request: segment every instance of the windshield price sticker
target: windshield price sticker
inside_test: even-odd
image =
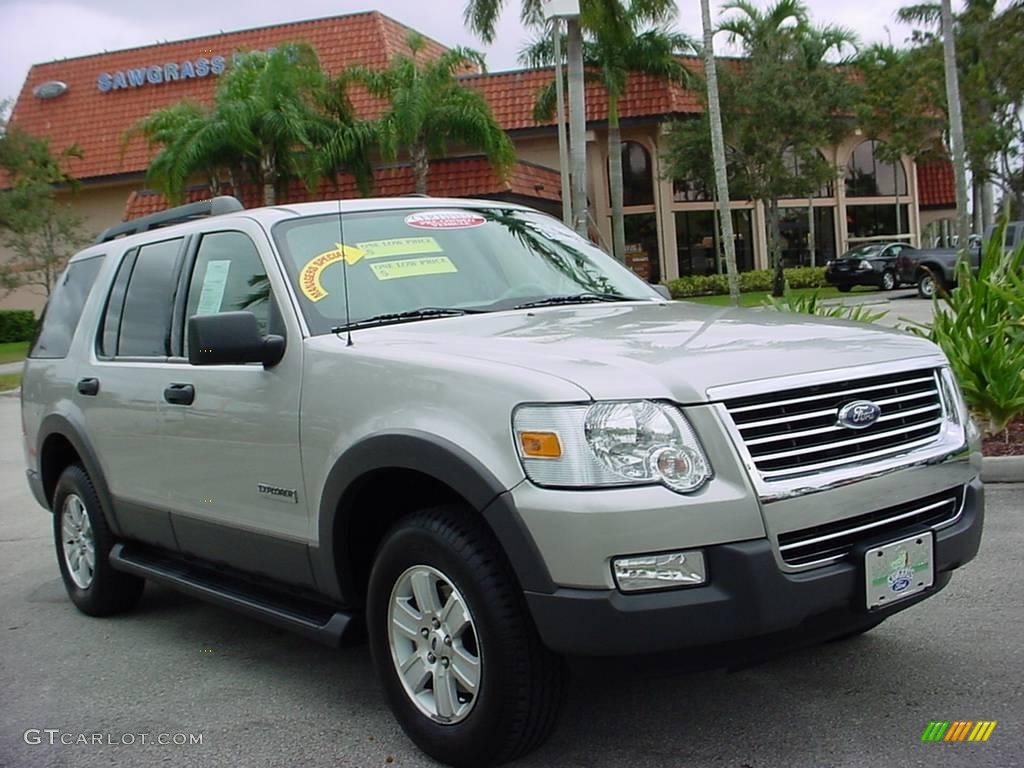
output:
[[[482,215],[465,211],[422,211],[408,216],[403,220],[407,226],[419,229],[448,230],[476,228],[485,224],[486,220]]]
[[[362,251],[365,258],[395,257],[400,256],[411,256],[421,254],[443,253],[442,249],[433,237],[420,237],[398,238],[357,243],[356,248]]]
[[[320,254],[309,261],[301,270],[299,276],[299,287],[306,298],[313,302],[320,301],[328,295],[328,291],[322,286],[321,279],[323,271],[332,265],[344,260],[351,266],[362,258],[364,254],[362,250],[341,244],[336,242],[336,249]]]
[[[447,256],[430,257],[409,259],[402,259],[370,264],[370,268],[378,279],[383,280],[441,274],[458,272],[457,268]]]

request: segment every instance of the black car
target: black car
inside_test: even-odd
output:
[[[827,282],[834,285],[842,292],[848,292],[856,285],[865,285],[874,286],[886,291],[894,289],[900,285],[896,264],[897,258],[902,254],[910,255],[917,250],[904,243],[894,242],[882,242],[861,245],[845,253],[837,259],[827,261],[825,276]]]

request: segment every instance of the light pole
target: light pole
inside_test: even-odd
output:
[[[577,233],[585,237],[588,230],[588,211],[586,191],[586,124],[582,40],[579,0],[541,0],[545,19],[566,19],[568,36],[569,104],[569,131],[571,159],[570,190],[572,224]],[[567,169],[563,164],[561,171],[564,180]],[[561,82],[556,63],[556,82]],[[556,62],[561,60],[556,51]],[[558,128],[561,136],[561,120]]]

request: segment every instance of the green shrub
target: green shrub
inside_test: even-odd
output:
[[[957,266],[957,289],[934,298],[935,316],[930,327],[916,323],[907,329],[937,343],[949,360],[969,407],[988,435],[994,435],[1004,431],[1010,422],[1024,413],[1024,280],[1021,276],[1024,265],[1024,244],[1008,254],[1002,248],[1003,237],[1001,228],[986,244],[978,274],[974,275],[964,259]]]
[[[689,275],[665,283],[674,298],[682,298],[705,295],[723,295],[728,293],[728,283],[725,274],[714,274],[710,275]],[[822,288],[827,286],[824,277],[824,268],[814,267],[798,267],[784,270],[786,280],[791,288]],[[739,273],[740,290],[745,293],[770,291],[772,286],[772,270],[756,270]]]
[[[34,313],[30,310],[0,310],[0,343],[6,343],[31,341],[34,336],[36,328],[36,321]]]
[[[781,299],[770,296],[764,301],[762,305],[781,311],[815,315],[822,317],[851,320],[863,322],[874,322],[889,314],[885,311],[876,312],[863,305],[823,304],[817,292],[795,296],[787,292],[786,296]]]

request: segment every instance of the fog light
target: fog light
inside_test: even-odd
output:
[[[673,588],[699,585],[706,582],[706,569],[702,551],[687,551],[618,558],[613,560],[613,572],[616,583],[622,592]]]

